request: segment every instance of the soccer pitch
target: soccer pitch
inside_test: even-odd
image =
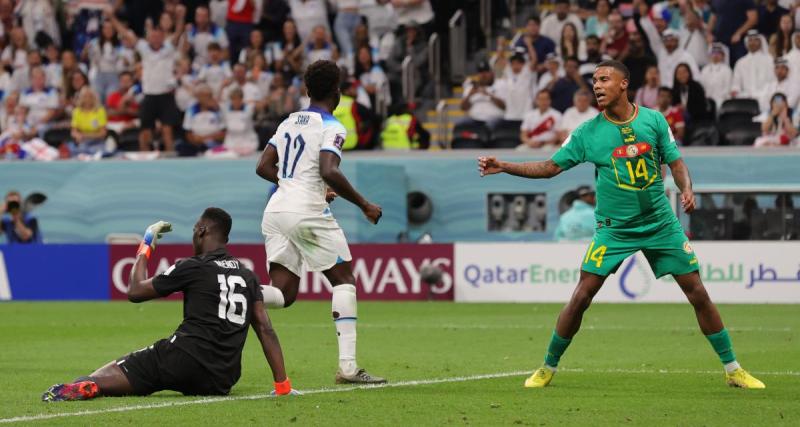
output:
[[[800,425],[800,308],[795,305],[721,305],[720,310],[732,337],[741,364],[768,385],[766,390],[735,390],[725,385],[720,361],[696,326],[690,305],[642,305],[598,304],[590,308],[550,387],[536,390],[521,387],[526,376],[541,363],[560,305],[538,304],[359,303],[358,358],[361,366],[390,380],[388,387],[363,388],[333,385],[338,350],[328,302],[299,302],[287,310],[270,312],[285,352],[287,369],[295,387],[308,393],[302,397],[266,398],[273,381],[255,336],[251,333],[244,352],[242,377],[228,397],[199,398],[164,392],[149,397],[103,398],[87,402],[40,402],[41,393],[52,384],[72,380],[117,357],[169,335],[182,319],[181,303],[0,303],[0,424],[15,422],[43,425],[222,425],[588,425],[626,424],[653,425]]]

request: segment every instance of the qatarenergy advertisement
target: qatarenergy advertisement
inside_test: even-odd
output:
[[[492,244],[455,244],[455,300],[461,302],[567,302],[579,279],[581,264],[584,260],[588,244],[538,243],[523,244],[509,243]],[[695,251],[699,260],[701,277],[713,301],[723,303],[800,303],[800,242],[699,242],[685,249]],[[685,297],[670,275],[656,280],[644,255],[640,252],[622,262],[615,274],[610,275],[594,300],[598,302],[686,302]]]

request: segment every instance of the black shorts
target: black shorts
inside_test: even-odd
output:
[[[180,392],[186,395],[224,395],[229,393],[231,387],[220,386],[213,381],[211,374],[188,353],[171,343],[169,339],[162,339],[150,346],[119,358],[116,362],[128,379],[132,386],[136,395],[148,395],[163,390],[171,390]]]
[[[174,93],[169,93],[158,95],[145,95],[139,110],[139,116],[142,129],[154,129],[157,121],[161,122],[164,125],[168,125],[174,127],[178,126],[180,121],[180,112],[175,101]]]

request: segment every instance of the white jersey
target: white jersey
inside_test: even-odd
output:
[[[267,204],[265,212],[287,212],[311,214],[329,214],[329,207],[325,199],[327,187],[320,174],[319,159],[322,151],[332,152],[341,158],[343,144],[346,137],[345,127],[331,114],[313,106],[308,109],[293,113],[280,124],[275,134],[268,143],[276,148],[278,153],[278,189]]]

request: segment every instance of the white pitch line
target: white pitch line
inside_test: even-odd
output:
[[[482,330],[521,329],[537,330],[554,328],[549,324],[532,324],[528,325],[522,324],[483,325],[469,324],[388,324],[359,322],[359,328],[402,329],[449,329]],[[657,331],[668,332],[699,331],[699,327],[695,326],[679,327],[642,327],[620,326],[597,326],[585,325],[580,329],[584,330],[607,331]],[[752,327],[748,326],[738,327],[728,327],[729,332],[794,332],[791,327],[762,327],[758,326]],[[288,323],[279,325],[280,328],[330,328],[331,324],[309,323]]]
[[[42,414],[0,419],[0,424],[44,420],[60,418],[154,409],[231,401],[242,401],[268,398],[271,396],[262,393],[253,395],[214,397],[140,405],[121,406],[121,407],[61,413]],[[366,385],[330,388],[324,388],[302,391],[303,395],[307,395],[391,388],[463,382],[528,375],[532,370],[523,370],[507,372],[425,380],[413,380],[374,385]],[[636,369],[602,369],[560,368],[561,372],[590,373],[654,374],[721,374],[723,370],[694,370]],[[765,371],[751,373],[758,375],[800,376],[800,371]],[[48,403],[53,406],[59,403]]]

